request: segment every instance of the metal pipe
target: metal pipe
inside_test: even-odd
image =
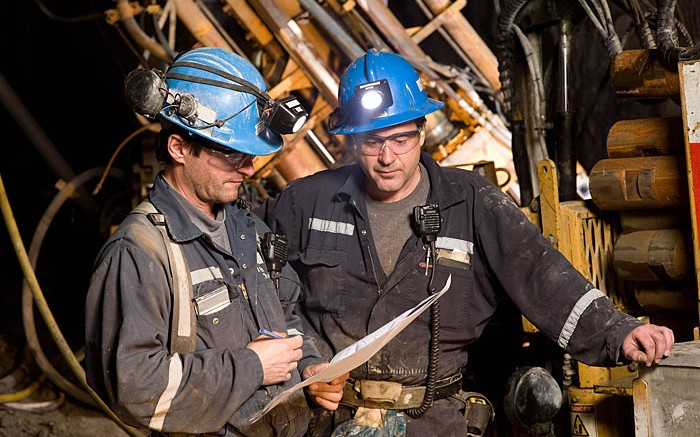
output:
[[[355,59],[364,54],[365,50],[360,46],[351,38],[343,27],[339,25],[336,21],[323,7],[318,4],[316,0],[299,0],[301,6],[309,12],[315,19],[316,23],[324,29],[329,37],[336,43],[343,53],[351,59]]]
[[[158,43],[148,36],[139,26],[134,18],[133,11],[128,0],[117,0],[116,8],[120,15],[120,19],[124,24],[127,31],[140,47],[148,51],[153,55],[167,63],[171,62],[172,60],[165,49]]]
[[[8,113],[12,115],[17,123],[23,130],[26,135],[47,164],[58,177],[65,181],[70,181],[75,177],[75,173],[37,122],[6,80],[4,76],[0,72],[0,98],[5,106]],[[85,210],[94,215],[98,214],[99,208],[87,191],[83,187],[77,191],[78,195],[74,200]]]
[[[461,48],[474,65],[494,90],[498,90],[501,86],[499,78],[498,65],[498,60],[490,49],[485,43],[481,37],[462,14],[450,14],[443,24],[444,29],[454,40],[457,46]],[[450,6],[450,0],[418,0],[420,3],[425,2],[433,14],[438,14]]]
[[[236,47],[232,46],[222,34],[217,29],[212,22],[193,0],[175,0],[176,9],[178,18],[196,39],[201,44],[208,47],[217,47],[235,51],[239,54],[242,54]]]
[[[295,21],[282,10],[275,0],[251,0],[250,3],[258,14],[272,31],[294,60],[306,73],[310,80],[329,104],[333,106],[337,105],[338,85],[339,81],[335,74],[327,68],[326,64],[322,62],[322,58],[313,48],[304,37],[303,33]]]
[[[571,22],[567,19],[562,19],[560,23],[559,54],[559,93],[554,124],[555,140],[554,145],[555,159],[559,176],[559,196],[561,201],[573,200],[578,198],[576,187],[576,156],[574,135],[576,131],[574,113],[570,108],[571,40]]]

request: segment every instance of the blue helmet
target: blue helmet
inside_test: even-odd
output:
[[[196,135],[228,148],[252,155],[268,155],[276,152],[281,148],[282,138],[278,133],[270,131],[266,123],[261,122],[261,114],[272,100],[266,93],[266,85],[260,73],[250,62],[238,55],[223,49],[211,47],[204,47],[187,51],[176,59],[164,75],[167,86],[167,96],[160,112],[162,118]]]
[[[339,86],[339,106],[334,110],[329,119],[329,131],[333,134],[354,134],[392,126],[422,117],[443,107],[444,103],[428,98],[418,73],[410,63],[397,54],[370,49],[366,54],[353,61],[343,74]]]

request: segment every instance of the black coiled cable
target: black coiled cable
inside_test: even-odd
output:
[[[435,301],[431,306],[431,335],[429,349],[429,358],[427,372],[425,395],[420,406],[406,410],[407,414],[412,417],[417,417],[422,415],[432,406],[434,399],[435,386],[437,378],[437,369],[439,360],[440,312],[439,301]],[[430,254],[433,264],[430,279],[428,285],[428,290],[430,295],[435,294],[436,290],[433,284],[436,260],[436,255],[435,242],[431,241],[429,246]]]

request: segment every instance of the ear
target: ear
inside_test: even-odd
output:
[[[420,145],[421,149],[425,142],[425,128],[423,127],[420,131],[420,135],[419,133],[420,139]]]
[[[184,159],[185,153],[185,149],[188,148],[188,144],[183,137],[177,134],[173,134],[168,137],[168,152],[173,160],[175,162],[182,163]]]

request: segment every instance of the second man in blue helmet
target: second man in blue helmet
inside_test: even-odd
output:
[[[464,414],[466,397],[462,392],[461,373],[468,361],[468,346],[479,337],[501,300],[508,298],[549,338],[580,361],[594,365],[614,365],[634,360],[649,365],[660,360],[674,346],[673,332],[667,328],[646,324],[618,310],[555,249],[507,195],[485,178],[471,171],[441,167],[421,149],[425,140],[426,116],[444,105],[428,97],[416,70],[404,59],[396,54],[371,50],[351,64],[340,79],[339,106],[329,118],[331,133],[351,135],[358,164],[325,171],[291,182],[279,196],[268,201],[256,210],[276,232],[284,233],[289,238],[289,260],[305,284],[306,294],[300,309],[307,334],[317,337],[319,349],[327,358],[403,313],[443,286],[451,274],[451,288],[431,309],[431,317],[419,317],[366,363],[351,372],[340,406],[333,414],[319,414],[314,435],[353,436],[466,436],[467,430]]]

